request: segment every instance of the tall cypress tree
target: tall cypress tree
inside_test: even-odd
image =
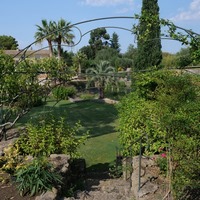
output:
[[[135,62],[135,66],[136,70],[144,70],[148,68],[150,68],[154,66],[158,66],[161,62],[162,61],[161,42],[161,33],[159,19],[159,11],[158,0],[143,0],[141,15],[139,22],[138,29],[138,51],[137,56]]]

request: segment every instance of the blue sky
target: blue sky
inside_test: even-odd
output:
[[[37,30],[36,24],[41,25],[41,20],[44,19],[57,21],[62,18],[74,24],[81,21],[104,17],[124,16],[128,16],[132,17],[135,13],[139,15],[141,8],[142,0],[33,0],[1,0],[0,25],[0,35],[10,35],[18,41],[20,49],[24,48],[34,41],[34,35]],[[200,33],[200,28],[199,24],[200,16],[200,0],[158,0],[160,11],[160,17],[163,18],[172,20],[177,25]],[[92,29],[103,26],[116,26],[131,29],[133,24],[138,22],[132,19],[116,19],[114,20],[105,20],[82,24],[78,26],[82,33],[83,34]],[[111,34],[115,31],[119,36],[119,42],[121,46],[122,53],[126,51],[129,44],[136,46],[134,35],[127,31],[110,28],[106,30]],[[163,51],[175,53],[181,48],[181,43],[168,40],[162,40]],[[77,46],[69,49],[75,52],[81,47],[88,44],[89,34],[85,35]],[[76,28],[73,33],[76,35],[76,41],[79,41],[79,34]],[[32,45],[33,49],[37,49],[46,45],[44,43],[43,46],[39,45]]]

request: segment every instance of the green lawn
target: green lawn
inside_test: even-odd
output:
[[[54,106],[55,102],[50,100],[46,105],[38,107],[33,108],[30,112],[19,121],[17,125],[20,126],[31,120],[37,120],[39,115],[48,114],[48,115],[52,114],[58,117],[67,117],[68,121],[72,125],[79,121],[83,127],[81,131],[85,132],[89,129],[90,136],[85,145],[81,146],[79,150],[81,154],[86,160],[87,166],[91,169],[102,169],[108,166],[109,163],[115,161],[116,152],[116,148],[118,148],[118,141],[116,129],[117,123],[117,111],[114,105],[112,105],[90,101],[81,102],[77,103],[71,103],[67,101],[61,101]]]

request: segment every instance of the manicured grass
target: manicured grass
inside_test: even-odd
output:
[[[80,152],[82,155],[86,160],[87,167],[92,171],[97,170],[95,169],[101,170],[108,169],[109,164],[113,162],[116,158],[116,148],[118,148],[118,142],[117,133],[115,132],[116,133],[111,133],[104,135],[99,136],[88,139],[85,145],[81,146],[80,151]]]
[[[118,146],[118,141],[116,129],[117,123],[117,111],[114,105],[89,101],[75,103],[71,103],[68,101],[61,101],[54,106],[55,102],[53,101],[48,101],[46,105],[38,107],[33,108],[30,113],[23,117],[18,123],[19,126],[23,125],[27,122],[35,119],[37,123],[37,121],[39,116],[41,116],[45,114],[49,115],[51,114],[57,117],[65,117],[70,124],[73,125],[80,120],[81,125],[83,126],[81,130],[83,132],[89,131],[90,136],[86,143],[80,147],[80,152],[82,156],[86,159],[87,166],[93,169],[99,169],[105,168],[111,162],[115,160],[116,153],[116,149]]]

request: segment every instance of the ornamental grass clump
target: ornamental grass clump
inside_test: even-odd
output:
[[[53,166],[46,160],[48,159],[40,158],[35,158],[33,161],[20,167],[16,172],[15,174],[17,186],[21,196],[28,195],[32,196],[39,193],[52,189],[52,187],[58,184],[62,184],[61,177],[59,174],[54,171]]]

